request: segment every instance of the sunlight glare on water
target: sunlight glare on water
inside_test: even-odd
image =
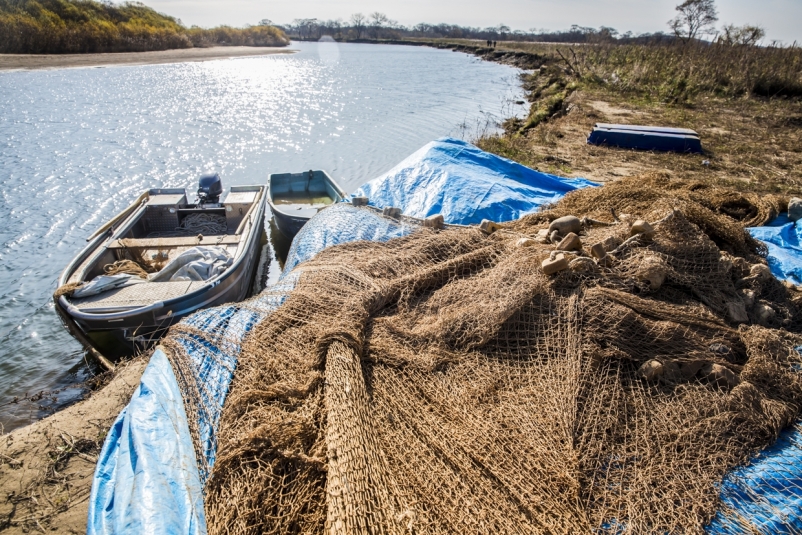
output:
[[[419,47],[325,43],[293,43],[300,53],[181,64],[0,72],[0,215],[4,224],[0,226],[0,422],[9,430],[42,415],[40,403],[53,409],[76,398],[81,390],[73,387],[39,403],[9,403],[15,396],[68,387],[90,376],[80,345],[63,328],[50,301],[60,272],[84,245],[87,236],[149,187],[188,187],[192,193],[201,172],[220,172],[224,186],[266,182],[267,173],[326,168],[349,191],[386,171],[427,142],[445,135],[468,138],[523,109],[511,103],[521,98],[517,69],[482,61],[462,53]]]

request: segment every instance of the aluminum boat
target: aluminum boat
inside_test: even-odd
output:
[[[188,203],[186,189],[149,189],[87,239],[89,243],[65,268],[59,279],[59,288],[78,286],[108,274],[109,268],[124,260],[133,260],[150,268],[175,265],[179,256],[188,257],[198,251],[212,251],[226,259],[211,279],[205,280],[177,275],[159,278],[157,271],[126,285],[86,297],[74,297],[79,293],[56,296],[56,309],[70,331],[102,362],[106,353],[127,354],[147,348],[161,337],[169,326],[199,309],[242,300],[249,294],[261,252],[260,241],[264,223],[265,186],[234,186],[221,203],[222,186],[217,175],[201,177],[197,203]]]
[[[293,173],[270,174],[268,184],[269,188],[268,202],[273,213],[276,225],[282,234],[291,240],[298,232],[305,223],[319,211],[332,204],[340,201],[346,197],[346,193],[328,173],[322,170],[310,170],[305,172]]]

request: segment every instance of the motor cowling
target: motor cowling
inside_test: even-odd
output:
[[[218,173],[203,175],[199,178],[199,187],[197,193],[200,204],[209,203],[219,203],[219,198],[223,191],[222,182]]]

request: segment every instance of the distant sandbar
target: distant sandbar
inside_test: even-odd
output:
[[[205,61],[214,59],[294,53],[298,51],[282,47],[258,47],[236,46],[226,47],[219,47],[178,49],[161,51],[83,54],[0,54],[0,70],[23,70],[89,67],[113,65],[139,65],[173,63]]]

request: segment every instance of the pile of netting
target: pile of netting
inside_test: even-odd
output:
[[[556,205],[487,234],[476,228],[423,229],[385,243],[358,242],[331,247],[297,268],[298,280],[288,299],[246,338],[219,425],[217,458],[204,490],[209,533],[699,533],[719,508],[719,485],[724,475],[774,440],[799,415],[802,392],[799,295],[768,274],[761,245],[743,230],[744,225],[763,224],[782,208],[776,201],[652,176],[570,193]],[[583,219],[582,250],[564,251],[570,267],[548,276],[541,264],[555,257],[555,246],[545,234],[552,220],[570,214]],[[650,222],[654,233],[632,234],[636,218]],[[588,254],[594,244],[602,244],[605,255]]]

